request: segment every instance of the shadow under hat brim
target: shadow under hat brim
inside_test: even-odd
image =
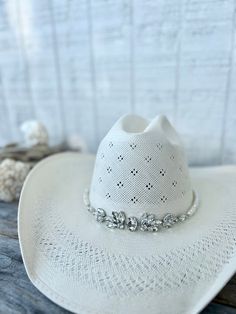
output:
[[[232,166],[190,169],[191,177],[194,189],[199,193],[200,206],[196,214],[187,221],[172,228],[155,233],[136,232],[132,233],[127,230],[111,230],[95,221],[93,216],[87,212],[83,203],[83,192],[90,184],[95,156],[86,154],[62,153],[45,159],[34,168],[26,179],[20,198],[18,218],[18,228],[21,251],[27,274],[34,285],[45,295],[53,301],[67,309],[77,313],[124,313],[128,303],[129,313],[144,313],[148,309],[148,313],[196,313],[202,309],[226,283],[236,270],[236,167]],[[191,288],[191,297],[183,297],[183,292],[187,293]]]

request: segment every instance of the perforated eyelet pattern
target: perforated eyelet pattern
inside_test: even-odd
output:
[[[117,184],[118,187],[120,188],[124,186],[124,185],[120,180]]]
[[[136,176],[138,174],[138,170],[134,168],[135,169],[133,169],[130,171],[133,176]]]
[[[145,156],[145,161],[148,163],[153,159],[149,156],[147,156],[146,158]]]
[[[154,187],[153,186],[151,183],[147,183],[149,184],[146,184],[146,188],[149,190],[150,190]]]
[[[134,143],[130,144],[131,149],[133,150],[138,146]]]
[[[97,155],[102,157],[96,159],[92,183],[90,189],[91,201],[94,207],[111,208],[115,210],[126,210],[130,208],[145,209],[146,211],[161,208],[168,210],[174,207],[181,211],[189,207],[192,199],[192,189],[183,148],[173,145],[164,139],[160,138],[155,139],[146,138],[142,136],[137,136],[131,141],[127,141],[114,138],[110,139],[106,137],[101,143]],[[103,197],[109,193],[109,198]]]
[[[138,202],[138,198],[134,196],[135,197],[131,198],[131,202],[135,204]]]

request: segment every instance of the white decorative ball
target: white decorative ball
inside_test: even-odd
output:
[[[21,126],[20,128],[24,135],[25,144],[30,147],[33,146],[40,144],[41,145],[48,145],[49,136],[46,128],[43,124],[38,121],[34,120],[28,120],[30,121],[25,121]]]

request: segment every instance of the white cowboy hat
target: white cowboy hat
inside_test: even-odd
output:
[[[26,180],[21,194],[18,219],[20,246],[26,270],[31,281],[43,294],[56,303],[73,312],[82,314],[129,313],[165,313],[172,314],[197,313],[212,299],[231,277],[236,269],[236,167],[231,166],[188,169],[183,147],[178,135],[165,117],[161,116],[150,122],[138,116],[129,115],[119,119],[100,144],[96,158],[92,155],[69,153],[60,154],[46,159],[36,166]]]

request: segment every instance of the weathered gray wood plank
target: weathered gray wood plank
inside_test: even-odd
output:
[[[57,314],[65,314],[69,312],[56,305],[39,292],[31,283],[28,278],[25,271],[20,252],[17,233],[17,204],[15,203],[8,204],[0,202],[0,314],[29,314],[34,313],[40,314],[44,313]],[[212,303],[201,313],[206,314],[236,314],[236,275],[227,285],[217,297],[216,300],[218,302],[234,306],[234,308],[220,304]]]
[[[231,307],[219,304],[213,303],[211,303],[207,308],[203,310],[201,314],[234,314],[236,313],[236,309]]]
[[[217,302],[235,307],[236,309],[236,274],[221,291],[216,298],[216,302]]]

